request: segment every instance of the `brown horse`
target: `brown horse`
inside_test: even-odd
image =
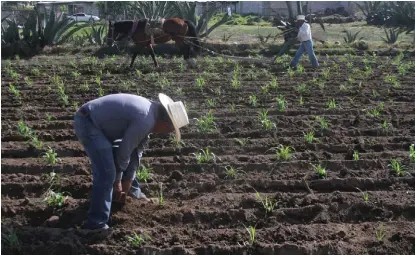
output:
[[[119,21],[113,23],[109,22],[109,27],[107,37],[107,46],[113,46],[117,42],[126,39],[132,40],[138,47],[148,47],[155,66],[158,67],[158,65],[153,48],[153,44],[162,44],[172,40],[179,46],[183,55],[185,60],[189,59],[193,55],[192,52],[199,52],[200,41],[197,33],[196,26],[190,21],[177,18],[170,18],[151,21],[147,19]],[[134,52],[131,61],[130,68],[131,68],[139,52]]]

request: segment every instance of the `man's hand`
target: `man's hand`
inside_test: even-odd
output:
[[[124,191],[123,193],[123,188],[121,182],[122,181],[115,181],[113,185],[113,200],[114,202],[125,203],[126,199],[126,196]]]

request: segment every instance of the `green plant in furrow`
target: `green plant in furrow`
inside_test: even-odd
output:
[[[159,186],[158,199],[158,205],[160,206],[164,206],[165,202],[164,196],[163,193],[163,185],[161,182]]]
[[[328,103],[327,105],[328,109],[335,109],[336,107],[335,99],[331,99]]]
[[[236,63],[234,70],[232,78],[231,83],[232,88],[236,89],[240,88],[241,84],[240,79],[241,74],[240,71],[240,66],[237,64]]]
[[[274,89],[276,89],[278,86],[278,82],[276,77],[274,77],[270,83],[270,87]]]
[[[272,130],[273,128],[276,129],[276,124],[268,118],[268,110],[262,109],[261,110],[259,113],[259,118],[262,125],[266,131]]]
[[[272,151],[276,151],[276,154],[277,160],[282,161],[287,161],[291,159],[293,157],[292,154],[295,151],[293,147],[289,146],[285,146],[281,144],[277,147],[274,147],[267,150],[267,151],[271,150]]]
[[[205,85],[205,83],[206,83],[204,78],[202,77],[200,77],[196,79],[196,87],[200,89],[202,92]]]
[[[30,78],[29,76],[26,76],[24,79],[25,83],[29,86],[27,87],[33,87],[33,82]]]
[[[200,152],[196,153],[192,153],[191,155],[195,156],[195,157],[197,164],[208,163],[216,163],[217,160],[220,160],[214,153],[210,152],[209,148],[205,148],[207,149],[200,149]]]
[[[236,107],[235,103],[232,103],[230,104],[231,112],[235,112],[235,107]]]
[[[251,95],[249,97],[249,103],[254,107],[256,107],[258,103],[257,100],[257,98],[255,94]]]
[[[308,132],[306,133],[303,132],[304,138],[306,141],[306,142],[311,143],[313,142],[315,138],[314,137],[315,133],[313,129]]]
[[[162,90],[163,89],[166,88],[170,86],[170,81],[165,77],[162,78],[162,79],[158,81],[158,84]]]
[[[369,202],[369,193],[366,191],[363,192],[361,189],[357,188],[355,189],[359,190],[362,194],[363,196],[363,200],[367,202],[368,200]]]
[[[38,135],[32,135],[31,137],[32,141],[31,139],[31,145],[35,147],[35,148],[39,150],[43,149],[43,145],[44,145],[42,141],[40,141],[38,137],[36,136]]]
[[[253,245],[255,241],[256,229],[257,228],[252,226],[246,227],[244,224],[244,226],[247,231],[249,235],[249,242],[248,240],[249,245]]]
[[[256,196],[257,198],[261,203],[266,213],[267,214],[273,212],[275,207],[276,206],[278,202],[276,201],[274,201],[266,196],[266,194],[263,198],[257,190],[256,192]]]
[[[397,159],[391,159],[390,162],[390,164],[388,165],[391,169],[394,174],[399,177],[405,176],[404,175],[403,168],[400,163]]]
[[[358,161],[359,159],[359,152],[358,151],[354,151],[353,156],[354,161]]]
[[[377,229],[376,229],[375,233],[376,239],[378,242],[382,242],[385,237],[385,231],[383,223],[382,225],[381,223]]]
[[[319,165],[312,165],[312,166],[314,169],[318,177],[322,179],[327,178],[327,173],[325,168],[320,165],[322,164],[317,164]]]
[[[296,88],[297,92],[301,94],[299,95],[304,95],[307,91],[307,87],[305,83],[303,83],[299,84]]]
[[[142,182],[147,183],[150,177],[150,173],[152,170],[153,169],[144,165],[140,165],[139,169],[136,170],[136,179],[140,182]]]
[[[31,137],[32,133],[32,132],[31,128],[27,125],[26,124],[23,120],[19,120],[18,125],[18,131],[23,137],[27,138]]]
[[[290,79],[292,79],[294,77],[295,71],[293,69],[289,68],[287,71],[287,73]]]
[[[235,168],[231,166],[226,166],[225,169],[225,173],[226,177],[224,178],[229,178],[234,179],[238,173],[242,173],[245,174],[247,173],[239,168]]]
[[[63,206],[69,197],[70,196],[65,196],[64,193],[60,192],[56,192],[50,189],[46,192],[46,193],[45,197],[43,201],[47,203],[47,205],[55,208],[59,208],[63,207]]]
[[[47,121],[51,121],[53,119],[53,115],[52,115],[48,113],[46,113],[46,117]]]
[[[283,112],[287,107],[287,100],[286,102],[285,97],[284,95],[280,95],[274,100],[276,100],[277,108],[279,111]]]
[[[250,137],[246,138],[234,138],[235,141],[241,146],[246,146],[249,142]]]
[[[137,248],[141,247],[147,240],[150,240],[151,242],[151,239],[149,235],[142,233],[139,234],[135,233],[134,234],[130,236],[126,236],[126,240],[128,241],[131,246],[131,247],[136,249]]]
[[[216,102],[215,99],[207,99],[206,104],[207,106],[212,108],[216,106]]]
[[[43,154],[43,158],[45,158],[45,159],[48,164],[53,164],[51,165],[57,164],[59,160],[57,156],[57,153],[50,147],[48,147],[48,150]]]
[[[269,93],[269,87],[270,89],[269,85],[263,85],[265,86],[261,86],[261,92],[266,95]]]
[[[328,129],[328,124],[327,119],[326,121],[324,117],[316,116],[316,121],[320,122],[319,123],[321,132],[323,132]]]
[[[170,135],[169,142],[174,146],[172,147],[177,148],[179,149],[185,146],[186,145],[184,141],[183,140],[177,141],[177,138],[176,140],[173,134],[171,137]]]
[[[196,119],[197,123],[197,128],[199,132],[206,133],[213,131],[215,128],[216,130],[216,124],[214,120],[213,112],[211,109],[206,115],[201,117],[200,119]]]
[[[16,99],[20,101],[21,99],[21,93],[19,89],[15,87],[11,82],[9,85],[9,91],[13,94]]]

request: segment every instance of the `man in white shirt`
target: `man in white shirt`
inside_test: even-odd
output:
[[[290,65],[291,68],[295,69],[298,63],[304,52],[307,52],[309,57],[310,62],[311,62],[313,67],[316,68],[320,65],[319,64],[313,49],[313,43],[310,26],[306,21],[305,16],[303,15],[298,15],[296,20],[299,27],[297,38],[297,40],[301,43],[299,48],[295,56],[291,62]]]

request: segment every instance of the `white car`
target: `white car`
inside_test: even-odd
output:
[[[70,16],[68,16],[68,18],[76,21],[77,22],[86,22],[99,21],[100,19],[99,17],[91,15],[88,15],[84,13],[77,13]]]

